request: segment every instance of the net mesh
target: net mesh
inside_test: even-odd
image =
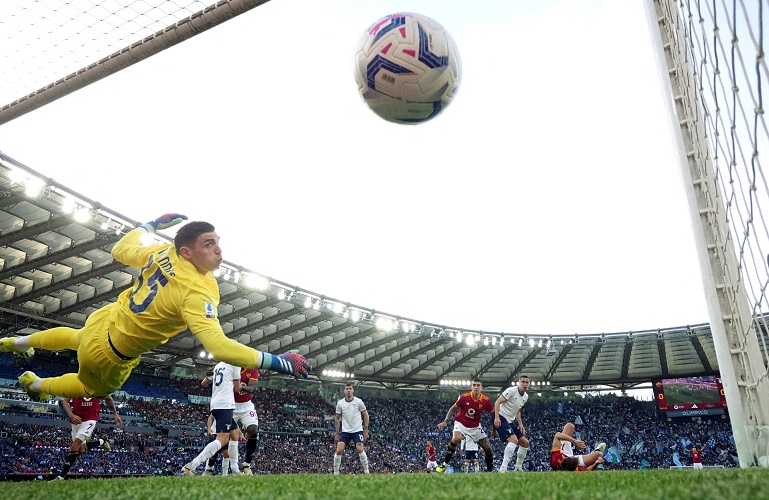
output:
[[[0,33],[3,39],[0,52],[0,105],[8,104],[90,65],[187,18],[205,9],[212,1],[155,0],[117,1],[77,0],[48,0],[44,1],[4,0],[0,2]]]
[[[672,85],[677,118],[682,131],[684,147],[696,200],[695,214],[703,226],[711,275],[718,298],[718,314],[711,313],[711,322],[725,325],[725,345],[718,357],[722,376],[726,367],[734,367],[733,379],[745,413],[743,424],[750,449],[737,450],[745,464],[751,465],[769,455],[769,394],[768,383],[769,349],[765,336],[769,328],[769,303],[766,292],[769,281],[769,186],[761,164],[760,151],[769,152],[769,134],[764,117],[763,94],[769,75],[764,58],[764,28],[767,17],[763,1],[742,1],[652,0],[663,37],[663,48]]]

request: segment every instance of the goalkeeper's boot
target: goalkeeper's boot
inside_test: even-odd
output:
[[[187,463],[189,464],[184,465],[182,469],[182,474],[185,476],[194,476],[196,475],[191,463]]]
[[[449,464],[443,463],[435,469],[437,473],[444,473],[447,469]]]
[[[606,448],[606,443],[602,442],[595,447],[594,451],[598,451],[602,453],[604,453],[604,452]]]
[[[15,346],[15,337],[6,337],[1,339],[0,340],[0,352],[9,352],[24,358],[30,357],[34,355],[34,348],[20,349]]]
[[[51,396],[43,391],[37,391],[30,388],[30,386],[37,380],[41,378],[31,371],[26,371],[17,379],[26,392],[31,401],[42,402],[49,400]]]
[[[103,449],[108,452],[111,451],[111,446],[110,442],[106,439],[104,439],[102,444],[101,447]]]
[[[253,475],[253,472],[250,465],[251,464],[245,463],[241,466],[241,471],[243,475]]]

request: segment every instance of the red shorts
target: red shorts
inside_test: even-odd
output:
[[[560,450],[552,450],[550,456],[550,461],[549,461],[551,468],[555,471],[560,470],[560,465],[565,457]]]

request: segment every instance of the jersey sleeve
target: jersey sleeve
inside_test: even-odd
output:
[[[147,264],[147,262],[156,249],[156,245],[150,246],[144,246],[141,242],[141,238],[147,231],[137,228],[130,231],[125,235],[116,243],[111,252],[113,258],[118,261],[129,266],[141,268]]]
[[[255,367],[259,356],[259,352],[225,336],[218,319],[212,312],[215,305],[207,301],[204,295],[192,289],[184,300],[181,313],[187,326],[193,335],[195,335],[208,352],[216,359],[238,367]],[[237,378],[240,379],[238,368]]]

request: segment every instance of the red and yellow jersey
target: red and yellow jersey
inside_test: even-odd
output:
[[[259,379],[260,373],[258,369],[252,368],[245,368],[240,371],[240,383],[248,385],[250,381],[256,381]],[[253,393],[245,392],[242,391],[235,394],[235,403],[242,403],[251,401],[253,397]]]
[[[430,461],[437,461],[436,452],[435,447],[431,445],[430,446],[426,446],[426,450],[429,462]]]
[[[100,405],[101,400],[96,398],[91,398],[77,397],[70,400],[69,402],[72,413],[81,418],[82,421],[98,421],[101,410]]]
[[[566,457],[572,455],[563,455],[561,448],[554,448],[551,452],[549,464],[554,471],[559,471],[562,462]],[[586,471],[586,468],[578,465],[575,471]]]
[[[494,407],[490,399],[482,393],[477,400],[473,398],[471,391],[460,396],[454,404],[459,410],[454,419],[466,427],[471,428],[480,426],[481,415],[485,409],[489,414],[494,412]]]
[[[188,328],[215,358],[237,366],[257,366],[257,352],[225,336],[217,318],[219,299],[218,283],[211,273],[200,274],[192,264],[178,254],[172,244],[159,244],[144,246],[141,242],[141,237],[146,234],[144,229],[137,228],[127,233],[112,249],[112,255],[118,262],[141,269],[131,288],[122,292],[115,303],[110,305],[110,340],[118,351],[128,357],[136,357],[148,352]]]

